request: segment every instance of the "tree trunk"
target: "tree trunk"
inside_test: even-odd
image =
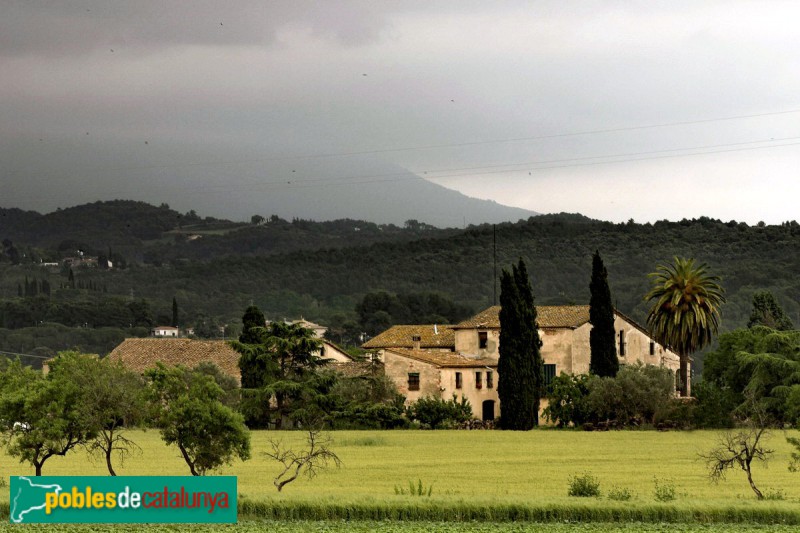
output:
[[[763,500],[764,498],[763,494],[761,492],[756,486],[752,478],[752,477],[748,464],[748,467],[746,471],[748,479],[748,481],[752,489],[756,495],[758,500]]]
[[[178,446],[186,463],[189,466],[191,474],[194,476],[199,476],[199,473],[196,471],[194,463],[186,450],[180,443]]]
[[[35,469],[35,476],[41,476],[42,474],[42,468],[43,464],[41,463],[34,463]]]
[[[110,476],[116,476],[116,474],[113,468],[112,461],[112,448],[110,445],[105,451],[106,461],[107,467],[110,474]]]

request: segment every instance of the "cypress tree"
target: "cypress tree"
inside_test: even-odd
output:
[[[590,373],[603,377],[614,377],[620,369],[616,349],[616,333],[614,325],[614,312],[611,295],[607,280],[607,271],[597,250],[593,256],[590,290],[591,295],[590,299],[589,320],[592,325],[590,333],[590,349],[591,353],[590,366]]]
[[[512,267],[512,274],[504,269],[501,276],[500,313],[500,337],[498,371],[498,395],[502,408],[501,425],[503,429],[520,430],[528,430],[537,425],[539,405],[543,390],[543,365],[540,353],[541,342],[538,335],[535,306],[530,283],[524,262],[520,259],[519,264]]]
[[[178,326],[178,306],[177,301],[175,297],[173,297],[172,306],[172,319],[171,326],[176,327]]]

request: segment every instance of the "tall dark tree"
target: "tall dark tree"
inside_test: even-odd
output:
[[[502,407],[501,425],[503,429],[520,430],[528,430],[537,425],[540,399],[543,393],[543,365],[540,353],[541,342],[539,338],[533,294],[524,262],[520,259],[519,264],[512,267],[512,274],[504,269],[501,276],[500,313],[500,336],[498,370],[498,396]]]
[[[331,376],[320,376],[314,370],[328,362],[319,357],[321,342],[315,338],[313,331],[296,324],[286,324],[281,321],[271,322],[267,327],[251,325],[248,329],[246,320],[245,329],[238,342],[230,343],[241,354],[239,362],[242,379],[242,410],[250,427],[265,427],[269,425],[279,429],[298,420],[308,425],[321,414],[314,404],[325,401],[325,397],[336,380]],[[252,320],[257,320],[257,308],[248,310]],[[246,344],[240,340],[244,339],[252,341]]]
[[[264,382],[269,356],[264,350],[254,346],[252,350],[239,350],[243,353],[239,361],[239,365],[241,372],[241,383],[243,389],[258,389],[264,386]],[[263,345],[266,337],[266,321],[263,313],[256,305],[251,305],[246,310],[242,318],[243,324],[242,332],[239,337],[239,343],[247,345]]]
[[[178,327],[178,305],[177,301],[175,297],[173,297],[172,304],[172,315],[171,326],[174,327]]]
[[[256,344],[263,343],[263,335],[266,324],[266,320],[262,311],[256,305],[251,305],[246,310],[242,318],[243,325],[242,332],[239,337],[239,342],[246,344]]]
[[[614,324],[614,312],[611,295],[607,279],[607,271],[597,250],[593,256],[592,273],[590,284],[590,299],[589,320],[592,325],[590,333],[590,372],[600,377],[614,377],[620,369],[616,349],[616,334]]]
[[[793,330],[794,326],[791,320],[784,312],[771,292],[767,291],[757,292],[753,295],[752,305],[753,305],[747,327],[749,328],[758,325],[766,326],[776,330],[783,331]]]

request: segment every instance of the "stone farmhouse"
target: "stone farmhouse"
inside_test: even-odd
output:
[[[365,343],[362,347],[374,351],[384,363],[386,375],[392,379],[409,404],[420,398],[433,395],[443,399],[466,398],[472,406],[474,415],[484,420],[492,420],[501,413],[496,389],[500,331],[499,306],[493,306],[456,325],[443,325],[394,326]],[[590,361],[589,333],[591,329],[588,305],[568,306],[537,306],[537,323],[542,344],[541,352],[544,363],[545,383],[549,384],[555,376],[563,372],[570,374],[588,373]],[[640,363],[666,367],[678,375],[680,362],[677,354],[657,344],[640,325],[620,312],[615,310],[615,328],[617,332],[617,354],[621,365]],[[546,400],[542,401],[542,410],[546,405]]]
[[[217,340],[197,340],[185,338],[130,338],[126,339],[107,356],[112,360],[119,360],[129,369],[142,373],[155,366],[158,361],[168,366],[182,365],[191,368],[205,362],[213,363],[225,374],[235,378],[237,383],[241,384],[241,374],[238,364],[240,354],[225,341]],[[318,356],[328,360],[337,365],[333,368],[352,366],[353,362],[352,358],[336,345],[324,340]]]
[[[127,338],[108,355],[109,359],[113,361],[119,360],[128,368],[140,373],[155,367],[156,363],[160,362],[168,366],[182,365],[191,368],[206,362],[214,363],[223,373],[236,379],[237,383],[241,383],[241,375],[238,365],[240,354],[231,347],[227,342],[219,340],[196,340],[185,338],[152,338]]]

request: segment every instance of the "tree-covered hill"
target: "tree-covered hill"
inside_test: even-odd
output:
[[[493,228],[489,225],[446,231],[416,227],[388,229],[351,221],[320,223],[274,221],[272,230],[267,223],[213,236],[225,253],[211,253],[199,259],[177,253],[179,245],[157,262],[133,261],[123,270],[78,269],[74,273],[78,289],[61,288],[67,282],[66,273],[49,272],[34,265],[0,263],[0,297],[25,307],[27,298],[17,296],[24,279],[47,279],[53,289],[48,297],[51,307],[68,297],[74,302],[74,291],[93,289],[91,301],[113,297],[147,299],[154,316],[169,316],[173,295],[179,303],[183,320],[190,324],[199,316],[211,317],[221,323],[233,323],[251,302],[260,306],[271,318],[303,316],[323,323],[356,317],[355,306],[366,293],[381,290],[397,293],[439,293],[457,303],[477,310],[492,303],[494,291]],[[648,273],[675,256],[693,257],[710,265],[712,272],[721,275],[728,300],[722,311],[725,331],[746,325],[754,291],[770,290],[796,324],[800,321],[800,224],[790,222],[774,226],[751,226],[705,218],[675,222],[612,224],[564,214],[533,217],[526,221],[497,225],[496,234],[498,269],[524,258],[532,277],[534,294],[538,304],[588,303],[592,253],[599,249],[608,270],[612,297],[622,311],[643,322],[648,308],[642,297],[649,289]],[[300,241],[291,253],[261,251],[263,245],[255,235],[261,231],[288,234]],[[354,235],[372,233],[379,235],[374,242],[360,240]],[[362,231],[351,231],[355,224],[364,224]],[[312,233],[326,234],[315,242]],[[238,254],[233,250],[251,248]]]
[[[312,250],[370,244],[377,242],[411,240],[430,235],[452,235],[458,230],[443,230],[410,219],[403,227],[349,219],[320,222],[298,219],[287,221],[275,216],[266,218],[254,215],[247,223],[198,216],[193,210],[182,214],[163,204],[157,207],[143,202],[116,200],[82,205],[59,210],[45,214],[17,209],[0,209],[0,239],[9,241],[28,258],[49,262],[73,255],[79,250],[91,255],[114,253],[124,263],[157,264],[178,260],[206,260],[232,256],[272,255],[300,250]]]

